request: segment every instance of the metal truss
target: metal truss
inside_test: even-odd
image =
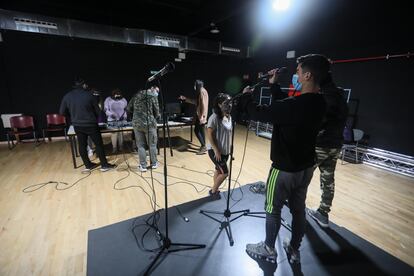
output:
[[[414,177],[414,157],[397,153],[384,150],[376,148],[358,146],[357,148],[347,148],[345,154],[345,160],[353,162],[361,162],[372,166],[390,171],[410,177]]]

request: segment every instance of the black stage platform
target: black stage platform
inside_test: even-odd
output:
[[[225,197],[220,200],[212,201],[206,198],[186,203],[178,206],[183,216],[190,218],[187,224],[174,207],[169,209],[169,235],[172,242],[181,243],[197,243],[206,244],[206,248],[166,254],[151,275],[238,275],[319,275],[414,275],[414,268],[401,261],[345,229],[332,224],[328,230],[321,229],[313,220],[308,217],[307,232],[301,247],[301,266],[291,267],[282,246],[282,239],[290,236],[290,232],[282,226],[276,244],[278,254],[277,265],[264,262],[258,262],[249,257],[245,251],[245,244],[264,240],[265,232],[265,219],[244,216],[231,223],[234,239],[234,246],[230,246],[225,231],[219,232],[219,224],[204,216],[199,213],[200,209],[223,211],[225,207]],[[131,230],[134,218],[126,221],[89,231],[88,238],[87,275],[142,275],[146,268],[154,257],[155,253],[146,252],[138,248]],[[247,185],[241,189],[236,189],[233,198],[240,198],[242,190],[244,195],[242,201],[234,207],[232,211],[247,209],[254,211],[263,211],[264,201],[264,196],[250,192]],[[157,246],[154,232],[150,232],[145,240],[146,247],[153,248]],[[282,216],[286,221],[290,222],[290,211],[285,207]],[[160,229],[164,233],[164,212],[161,210]],[[139,239],[146,227],[142,227],[135,229]],[[137,223],[142,223],[150,215],[145,215],[138,218]]]

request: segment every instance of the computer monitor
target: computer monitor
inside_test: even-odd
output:
[[[181,105],[180,103],[166,103],[165,109],[166,107],[166,113],[169,115],[180,115],[182,114],[182,110]]]

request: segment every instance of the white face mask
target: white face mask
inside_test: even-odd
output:
[[[155,96],[158,96],[158,91],[160,91],[156,88],[149,88],[151,89],[147,89],[147,93],[149,93]]]

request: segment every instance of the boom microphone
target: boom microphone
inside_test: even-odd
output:
[[[175,68],[175,67],[174,63],[170,62],[169,62],[159,71],[155,74],[150,77],[147,81],[150,82],[154,81],[154,80],[159,78],[168,73],[174,70]]]
[[[282,68],[277,68],[276,70],[276,74],[283,74],[287,72],[287,68],[285,67],[280,67]],[[264,74],[260,74],[258,78],[260,79],[264,79],[270,76],[270,74],[268,73]]]

